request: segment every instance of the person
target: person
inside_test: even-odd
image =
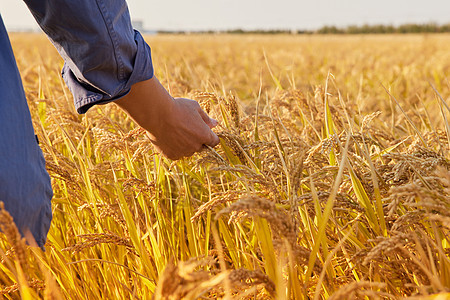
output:
[[[213,147],[219,143],[219,138],[211,129],[218,123],[206,114],[194,100],[180,98],[174,99],[160,83],[154,75],[150,49],[139,32],[132,28],[129,12],[125,0],[24,0],[28,7],[42,29],[47,35],[64,60],[62,76],[73,96],[77,112],[81,114],[86,113],[91,106],[114,102],[126,112],[142,127],[147,130],[149,138],[159,152],[171,159],[177,159],[191,155],[200,150],[206,145]],[[30,232],[39,247],[45,244],[52,217],[51,208],[52,189],[42,152],[37,143],[22,84],[6,29],[0,16],[0,201],[4,202],[5,208],[12,216],[21,234],[27,236]]]

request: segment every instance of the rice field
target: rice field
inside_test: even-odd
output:
[[[114,104],[93,107],[86,115],[77,115],[71,97],[60,76],[62,61],[45,36],[37,34],[12,34],[11,38],[40,144],[44,152],[54,191],[52,222],[45,251],[25,245],[5,210],[0,211],[0,296],[8,299],[450,299],[450,80],[450,35],[354,35],[350,36],[286,35],[159,35],[145,37],[151,46],[156,75],[174,96],[195,99],[220,124],[214,129],[221,139],[220,145],[179,161],[171,161],[154,152],[143,131]]]

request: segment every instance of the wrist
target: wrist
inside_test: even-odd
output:
[[[160,129],[162,119],[170,115],[174,105],[174,100],[167,91],[160,83],[156,77],[151,78],[151,79],[134,84],[131,88],[130,92],[125,96],[115,101],[118,106],[129,114],[131,118],[141,126],[152,134]]]

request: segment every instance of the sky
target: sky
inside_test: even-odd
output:
[[[397,25],[408,23],[427,23],[434,22],[439,24],[450,23],[450,1],[446,0],[321,0],[275,0],[271,1],[267,0],[129,0],[128,3],[132,19],[142,21],[145,29],[152,30],[198,30],[257,29],[312,30],[327,25],[341,27],[352,25],[376,24]],[[8,30],[27,29],[36,29],[37,25],[22,0],[0,0],[0,12]]]

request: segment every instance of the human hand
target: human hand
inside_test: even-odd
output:
[[[214,147],[219,143],[219,139],[215,133],[210,129],[217,125],[217,121],[209,117],[200,107],[196,101],[182,98],[177,98],[173,100],[173,105],[167,114],[163,112],[160,116],[160,121],[157,127],[148,132],[150,139],[159,152],[172,159],[178,159],[182,157],[188,157],[202,150],[205,144]]]
[[[138,83],[132,86],[130,93],[115,102],[124,110],[142,127],[147,130],[150,139],[158,151],[167,157],[174,160],[190,156],[197,152],[201,151],[205,145],[213,147],[219,143],[219,138],[211,129],[217,125],[217,121],[211,118],[202,110],[197,102],[192,100],[181,98],[173,99],[155,77],[152,79]]]

